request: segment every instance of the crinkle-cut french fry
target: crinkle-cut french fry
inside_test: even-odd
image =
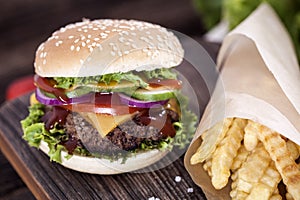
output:
[[[229,128],[232,123],[233,118],[227,118],[222,121],[218,123],[208,130],[204,132],[201,136],[202,140],[203,140],[200,146],[191,158],[189,162],[193,165],[196,164],[201,163],[205,160],[208,159],[215,150],[217,146],[220,142],[225,136]]]
[[[220,142],[212,156],[212,165],[211,169],[212,175],[212,185],[217,189],[221,189],[226,186],[227,183],[231,173],[230,171],[231,165],[232,167],[233,160],[236,156],[239,149],[241,145],[241,141],[243,140],[244,133],[244,129],[247,123],[247,120],[238,118],[235,118],[232,123],[224,139]]]
[[[243,180],[238,180],[238,176],[236,171],[235,173],[233,173],[231,177],[232,181],[231,187],[230,196],[232,199],[233,200],[238,200],[245,199],[249,194],[243,191],[244,190],[250,190],[249,187],[251,187],[251,184],[241,181]],[[239,187],[238,189],[238,182],[239,183]],[[240,189],[241,188],[243,188],[243,190]]]
[[[291,194],[287,192],[285,196],[286,196],[286,200],[294,200],[294,199]]]
[[[211,172],[211,168],[212,162],[211,158],[210,158],[206,160],[203,165],[203,169],[207,172],[210,177],[212,176]]]
[[[292,140],[287,140],[286,144],[287,146],[287,148],[290,153],[292,158],[295,160],[298,158],[300,153],[298,148],[297,144],[291,141]]]
[[[243,144],[239,149],[237,155],[234,159],[233,163],[231,167],[231,170],[234,171],[240,168],[242,164],[247,158],[250,153],[250,151],[246,150],[245,146]]]
[[[296,144],[298,148],[298,152],[300,153],[300,145]]]
[[[247,197],[246,200],[269,200],[269,199],[271,196],[273,192],[269,189],[271,188],[266,185],[262,183],[256,183],[254,187],[252,189],[250,193]]]
[[[256,183],[259,183],[259,181],[266,171],[271,161],[271,159],[269,155],[262,144],[263,143],[258,143],[257,147],[253,150],[246,160],[238,170],[233,174],[232,178],[233,180],[232,184],[232,188],[233,192],[229,195],[233,195],[230,197],[237,199],[236,195],[237,195],[241,193],[245,193],[249,195],[253,187]]]
[[[287,186],[287,190],[291,195],[295,199],[300,199],[300,171],[295,161],[291,156],[290,152],[288,150],[285,140],[281,138],[279,134],[264,126],[260,126],[258,136],[259,140],[262,141],[266,149],[275,163],[275,165],[281,176],[285,185]],[[249,123],[254,123],[253,121]]]
[[[266,200],[270,199],[272,195],[273,195],[277,188],[277,186],[281,180],[281,177],[275,166],[274,162],[272,161],[271,160],[270,164],[259,181],[259,182],[254,185],[247,199],[251,200],[258,199],[266,199]]]
[[[282,200],[282,198],[280,194],[273,194],[270,198],[269,200]]]
[[[256,146],[258,142],[257,134],[256,129],[252,126],[246,126],[245,128],[244,143],[245,147],[248,151],[252,151]]]
[[[273,192],[272,197],[271,195],[270,200],[282,200],[282,197],[279,193],[278,187],[277,186]],[[275,164],[274,165],[275,167]]]
[[[266,170],[264,174],[260,180],[260,182],[265,183],[263,184],[267,185],[273,189],[273,191],[275,191],[278,185],[281,180],[281,177],[279,173],[276,168],[275,164],[272,160],[269,166]]]

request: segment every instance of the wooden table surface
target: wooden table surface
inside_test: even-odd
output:
[[[130,1],[110,0],[96,1],[98,0],[79,0],[75,1],[67,0],[58,1],[18,0],[12,0],[1,2],[0,13],[0,61],[0,77],[1,81],[0,88],[0,102],[4,103],[6,89],[10,83],[16,79],[24,76],[33,74],[33,69],[32,65],[36,48],[43,41],[56,29],[66,24],[80,20],[84,17],[93,19],[100,18],[117,18],[138,19],[160,24],[169,28],[199,39],[205,31],[201,24],[201,19],[194,9],[191,1],[173,0],[167,0],[163,1],[157,0],[134,0]],[[35,199],[34,196],[2,153],[0,151],[0,199]],[[201,198],[201,191],[194,187],[194,194],[182,193],[179,197],[194,198]],[[166,168],[162,174],[152,177],[154,183],[159,184],[165,179],[157,180],[166,177],[166,173],[174,169]],[[191,181],[182,176],[183,180],[179,185],[186,188],[192,185]],[[168,177],[170,182],[169,189],[176,189],[178,186],[174,180],[175,177]],[[213,45],[206,45],[208,51],[215,55],[217,46]],[[175,164],[183,168],[182,160],[180,160]],[[125,177],[134,181],[136,175]],[[186,176],[186,172],[181,172],[178,175]],[[147,195],[156,195],[153,190],[152,193],[147,192]],[[138,198],[138,193],[130,194]],[[89,195],[94,195],[99,198],[99,194],[94,193]],[[24,98],[15,100],[25,102]],[[97,179],[110,179],[103,177],[97,177]],[[54,168],[62,169],[54,164]],[[89,175],[78,174],[81,176],[85,176],[89,177]],[[15,101],[7,103],[14,105]],[[121,199],[115,195],[114,199]],[[19,117],[15,112],[16,120]],[[123,181],[117,178],[115,180]],[[173,176],[177,173],[173,173]]]

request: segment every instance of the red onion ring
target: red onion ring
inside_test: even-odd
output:
[[[37,88],[35,93],[36,95],[36,99],[41,103],[47,105],[54,105],[52,106],[59,105],[74,104],[83,103],[92,102],[93,97],[94,95],[93,93],[89,93],[81,96],[79,97],[69,98],[69,102],[67,103],[65,103],[55,98],[48,97],[44,94],[43,94],[39,88]]]

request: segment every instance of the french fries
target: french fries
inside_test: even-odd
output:
[[[191,164],[195,164],[200,163],[209,158],[211,155],[215,150],[217,145],[225,136],[225,135],[229,128],[232,122],[232,119],[228,118],[223,121],[218,123],[213,127],[201,135],[203,142],[200,147],[197,151],[191,158]]]
[[[268,128],[262,125],[249,120],[237,118],[229,118],[221,122],[201,136],[203,141],[200,146],[191,158],[191,164],[203,163],[203,167],[211,178],[212,184],[216,189],[222,189],[229,183],[229,177],[232,178],[230,195],[232,199],[245,199],[249,200],[264,199],[278,200],[283,198],[280,194],[284,193],[286,199],[291,199],[300,200],[300,146]],[[279,192],[278,185],[281,181],[286,185],[286,191]]]
[[[281,138],[279,134],[263,126],[260,126],[261,130],[259,134],[258,135],[259,140],[261,140],[270,155],[272,159],[275,163],[277,169],[281,175],[283,181],[287,187],[288,192],[289,192],[294,199],[300,199],[300,171],[295,161],[292,157],[290,152],[289,152],[285,141]]]
[[[230,177],[230,168],[233,162],[233,161],[237,154],[239,147],[240,149],[242,139],[243,139],[244,132],[243,130],[246,125],[247,121],[242,119],[234,119],[232,123],[232,124],[228,130],[224,139],[218,144],[216,149],[213,154],[212,159],[211,174],[212,172],[212,183],[215,188],[218,189],[225,187],[228,182],[228,178]]]

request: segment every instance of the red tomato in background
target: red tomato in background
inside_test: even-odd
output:
[[[18,97],[23,95],[29,92],[34,90],[35,88],[33,81],[33,77],[31,74],[30,76],[26,76],[15,80],[7,87],[6,92],[6,100],[11,100]]]

